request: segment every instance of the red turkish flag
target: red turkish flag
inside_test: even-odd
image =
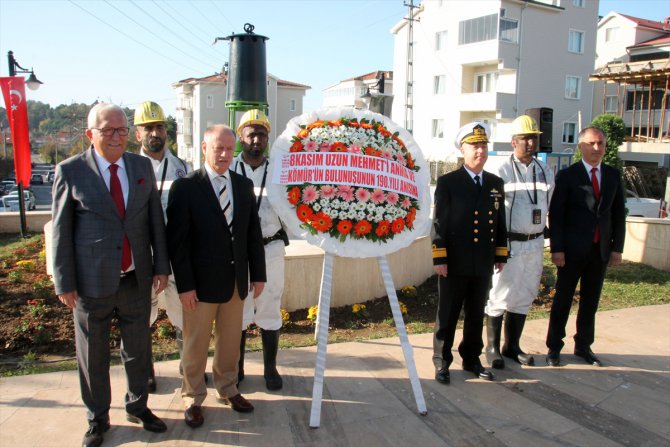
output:
[[[31,171],[31,156],[29,136],[29,129],[25,90],[25,83],[23,77],[0,77],[0,85],[5,101],[7,117],[9,122],[13,144],[14,160],[17,184],[22,181],[24,186],[30,185]]]

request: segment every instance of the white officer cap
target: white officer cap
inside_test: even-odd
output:
[[[460,128],[454,141],[455,147],[460,150],[462,143],[476,143],[480,142],[489,143],[490,130],[489,127],[486,123],[476,121],[467,124]]]

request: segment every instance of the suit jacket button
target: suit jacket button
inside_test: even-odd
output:
[[[493,220],[489,220],[488,222],[489,224],[493,224]]]
[[[479,239],[478,238],[474,238],[474,242],[478,242]]]
[[[475,210],[474,213],[474,215],[478,215],[479,214],[477,210]]]
[[[235,264],[234,263],[234,260],[230,262],[231,265]]]
[[[488,214],[491,215],[494,213],[491,211],[489,211]]]
[[[477,225],[478,224],[478,220],[474,220],[474,224]]]
[[[494,242],[494,239],[492,238],[489,240],[492,242]]]
[[[480,231],[478,229],[474,229],[474,233],[478,233]]]

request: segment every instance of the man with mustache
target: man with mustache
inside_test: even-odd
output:
[[[158,103],[150,101],[144,101],[135,111],[134,120],[136,140],[141,143],[140,154],[151,161],[154,170],[164,215],[166,219],[167,200],[170,187],[173,181],[184,176],[192,170],[191,166],[173,154],[167,147],[167,131],[165,113]],[[182,355],[182,309],[173,276],[171,274],[166,289],[160,294],[152,293],[150,325],[154,323],[158,315],[158,307],[165,309],[172,324],[176,329],[176,336],[180,359]],[[150,373],[148,387],[150,393],[154,393],[157,387],[152,355],[150,355]],[[151,335],[148,340],[149,346],[149,351],[151,354]]]

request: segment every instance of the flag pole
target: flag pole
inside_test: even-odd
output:
[[[37,89],[42,82],[36,78],[32,69],[28,70],[19,65],[13,55],[13,51],[9,51],[8,55],[9,77],[16,78],[16,73],[31,73],[28,82],[22,81],[32,90]],[[22,238],[28,237],[26,218],[24,191],[24,176],[17,171],[16,173],[18,189],[19,201],[20,230]],[[14,126],[10,122],[14,147],[15,170],[17,167],[17,157],[26,156],[26,154],[20,154],[17,150],[17,137]],[[27,154],[28,160],[23,160],[24,163],[30,163],[31,152],[30,150],[29,135],[24,136],[29,139],[27,143],[28,152]],[[8,110],[8,119],[10,115],[11,110]],[[25,97],[20,100],[25,101]],[[30,175],[27,177],[29,182]],[[12,91],[9,92],[11,97]],[[26,133],[29,131],[26,128]]]

